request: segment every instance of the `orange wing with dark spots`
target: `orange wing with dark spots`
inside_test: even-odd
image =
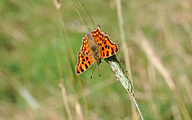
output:
[[[75,70],[76,74],[80,74],[85,71],[91,66],[93,65],[95,61],[92,56],[89,55],[85,56],[79,51],[78,56],[78,62],[75,68]]]
[[[116,54],[119,49],[116,43],[113,43],[110,39],[108,35],[106,35],[104,39],[104,43],[100,48],[100,55],[102,59],[105,58],[109,57],[115,54]]]
[[[89,38],[88,37],[88,33],[85,37],[85,38],[82,39],[82,43],[83,43],[80,49],[84,55],[88,55],[90,52],[90,47],[88,42]]]
[[[100,31],[100,26],[98,25],[96,30],[91,31],[91,36],[96,40],[98,45],[101,46],[102,46],[103,42],[104,44],[104,38],[103,40],[104,35],[105,34]]]
[[[78,54],[78,62],[75,68],[75,70],[76,74],[80,74],[87,70],[91,66],[97,61],[99,66],[101,59],[109,57],[117,53],[118,49],[117,43],[113,43],[109,38],[109,36],[104,34],[104,33],[100,31],[100,26],[98,25],[96,30],[94,30],[86,34],[85,38],[82,39],[82,45]]]

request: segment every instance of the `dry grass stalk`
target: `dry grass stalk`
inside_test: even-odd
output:
[[[172,79],[169,73],[166,68],[162,65],[162,63],[159,58],[158,58],[156,54],[152,48],[147,41],[145,37],[142,33],[141,30],[138,30],[136,34],[137,38],[134,39],[137,43],[145,52],[150,61],[155,67],[162,75],[165,79],[166,82],[171,90],[174,91],[176,88],[175,84]]]
[[[67,114],[68,120],[73,120],[72,114],[69,106],[67,92],[66,94],[66,90],[63,84],[61,83],[60,82],[59,86],[61,89],[63,98],[64,104]]]
[[[149,60],[159,72],[160,72],[168,86],[173,93],[176,100],[179,108],[180,108],[180,111],[186,120],[190,120],[191,119],[188,111],[181,96],[180,97],[179,91],[176,86],[174,82],[171,77],[170,73],[169,72],[163,65],[161,61],[155,52],[155,50],[150,45],[147,40],[147,39],[143,33],[140,29],[138,29],[134,38],[133,38],[138,45],[143,49],[147,56],[147,57]]]
[[[131,68],[129,56],[129,52],[127,47],[126,36],[124,28],[124,24],[123,17],[122,13],[121,0],[116,0],[117,13],[118,17],[119,25],[120,32],[120,36],[122,41],[122,45],[121,45],[124,51],[124,55],[125,59],[126,69],[128,69],[128,73],[130,77],[130,80],[133,87],[132,81],[131,70]],[[133,102],[131,102],[132,114],[133,114],[132,119],[136,120],[138,119],[137,115],[138,117],[135,106]],[[134,94],[134,91],[133,92]]]
[[[86,111],[88,117],[90,117],[89,112],[89,110],[86,99],[84,95],[83,87],[82,82],[80,77],[74,76],[73,72],[74,72],[71,67],[69,61],[71,61],[70,57],[71,59],[72,57],[73,65],[76,63],[75,58],[75,54],[73,52],[72,47],[71,49],[70,44],[67,43],[68,37],[67,39],[68,35],[68,34],[65,27],[65,23],[62,18],[61,9],[60,10],[61,6],[61,2],[60,4],[59,0],[55,0],[53,1],[54,3],[56,8],[59,21],[62,31],[61,32],[62,37],[63,41],[63,46],[64,46],[67,44],[69,45],[66,46],[67,47],[69,48],[65,51],[62,51],[66,57],[65,56],[66,61],[66,65],[68,69],[69,68],[68,72],[69,72],[70,79],[72,83],[73,87],[75,91],[77,101],[79,101],[78,93],[77,91],[75,79],[77,79],[78,84],[80,89],[82,98],[83,98],[83,103],[85,104],[83,104]],[[61,67],[59,55],[58,53],[57,57],[58,57],[57,59],[60,78],[60,82],[62,83],[63,81],[62,76],[63,76],[61,71]],[[65,87],[63,84],[62,85]],[[64,102],[65,104],[65,101]]]
[[[123,71],[123,69],[120,64],[119,60],[117,58],[115,54],[114,56],[112,56],[108,58],[104,59],[110,66],[111,69],[113,73],[116,77],[119,82],[120,80],[120,82],[122,85],[126,90],[129,95],[134,103],[137,109],[142,120],[144,120],[144,119],[141,112],[137,102],[136,103],[136,99],[134,95],[133,90],[132,84],[129,77],[125,71]]]
[[[77,102],[76,102],[75,106],[76,112],[77,120],[84,120],[84,119],[81,108],[80,104]]]

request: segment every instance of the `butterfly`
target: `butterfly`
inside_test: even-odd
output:
[[[119,48],[116,41],[116,43],[114,43],[110,40],[109,36],[104,33],[100,31],[100,27],[98,24],[97,29],[87,33],[85,37],[86,38],[82,38],[82,43],[83,43],[80,49],[81,51],[78,52],[78,62],[75,68],[75,70],[76,74],[80,74],[87,70],[91,66],[92,66],[96,61],[98,66],[99,66],[101,62],[101,59],[107,58],[116,54],[119,49]]]

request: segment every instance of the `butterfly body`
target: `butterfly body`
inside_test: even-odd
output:
[[[92,57],[97,61],[99,61],[101,58],[100,53],[100,49],[98,45],[96,40],[92,37],[90,33],[88,33],[88,37],[89,35],[88,39],[89,37],[88,41],[90,48]]]
[[[90,32],[85,36],[82,41],[83,45],[81,47],[81,52],[78,53],[78,62],[75,68],[75,70],[76,74],[80,74],[86,70],[96,62],[97,62],[98,66],[101,62],[101,59],[109,57],[113,55],[117,52],[119,48],[118,49],[117,43],[112,43],[108,35],[106,35],[100,31],[100,26],[98,25],[97,29]]]

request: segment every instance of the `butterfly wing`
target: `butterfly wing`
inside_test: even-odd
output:
[[[104,44],[104,38],[103,40],[104,35],[105,34],[100,31],[100,26],[98,25],[96,30],[94,30],[90,32],[92,37],[93,37],[93,40],[94,38],[97,42],[98,46],[102,46],[103,42]]]
[[[105,34],[100,31],[100,26],[98,25],[96,30],[91,31],[90,33],[86,34],[85,38],[82,39],[82,43],[83,43],[80,50],[83,52],[81,53],[80,51],[78,54],[78,62],[75,68],[75,70],[76,74],[80,74],[84,72],[85,71],[96,62],[95,57],[94,59],[93,55],[96,55],[91,53],[91,49],[89,44],[90,40],[94,39],[98,45],[99,46],[100,54],[99,58],[106,58],[111,56],[115,54],[118,50],[119,49],[116,43],[111,42],[108,35],[103,35]]]
[[[87,55],[90,54],[91,50],[90,52],[90,47],[88,42],[89,38],[88,39],[88,34],[86,34],[85,38],[82,39],[82,45],[80,49],[82,51],[83,55]]]
[[[85,38],[82,39],[82,44],[81,49],[80,47],[81,53],[79,50],[78,57],[78,62],[75,68],[75,70],[76,74],[80,74],[88,69],[89,67],[93,65],[96,60],[94,58],[91,52],[90,46],[89,43],[89,35],[91,34],[86,34]]]
[[[105,35],[104,38],[104,44],[102,44],[102,46],[100,48],[100,54],[101,58],[106,58],[111,56],[115,54],[116,54],[119,49],[116,43],[113,43],[110,39],[108,35]]]
[[[80,74],[85,71],[91,66],[93,65],[95,61],[92,56],[89,55],[85,56],[79,51],[78,56],[78,62],[75,68],[75,70],[76,74]]]

